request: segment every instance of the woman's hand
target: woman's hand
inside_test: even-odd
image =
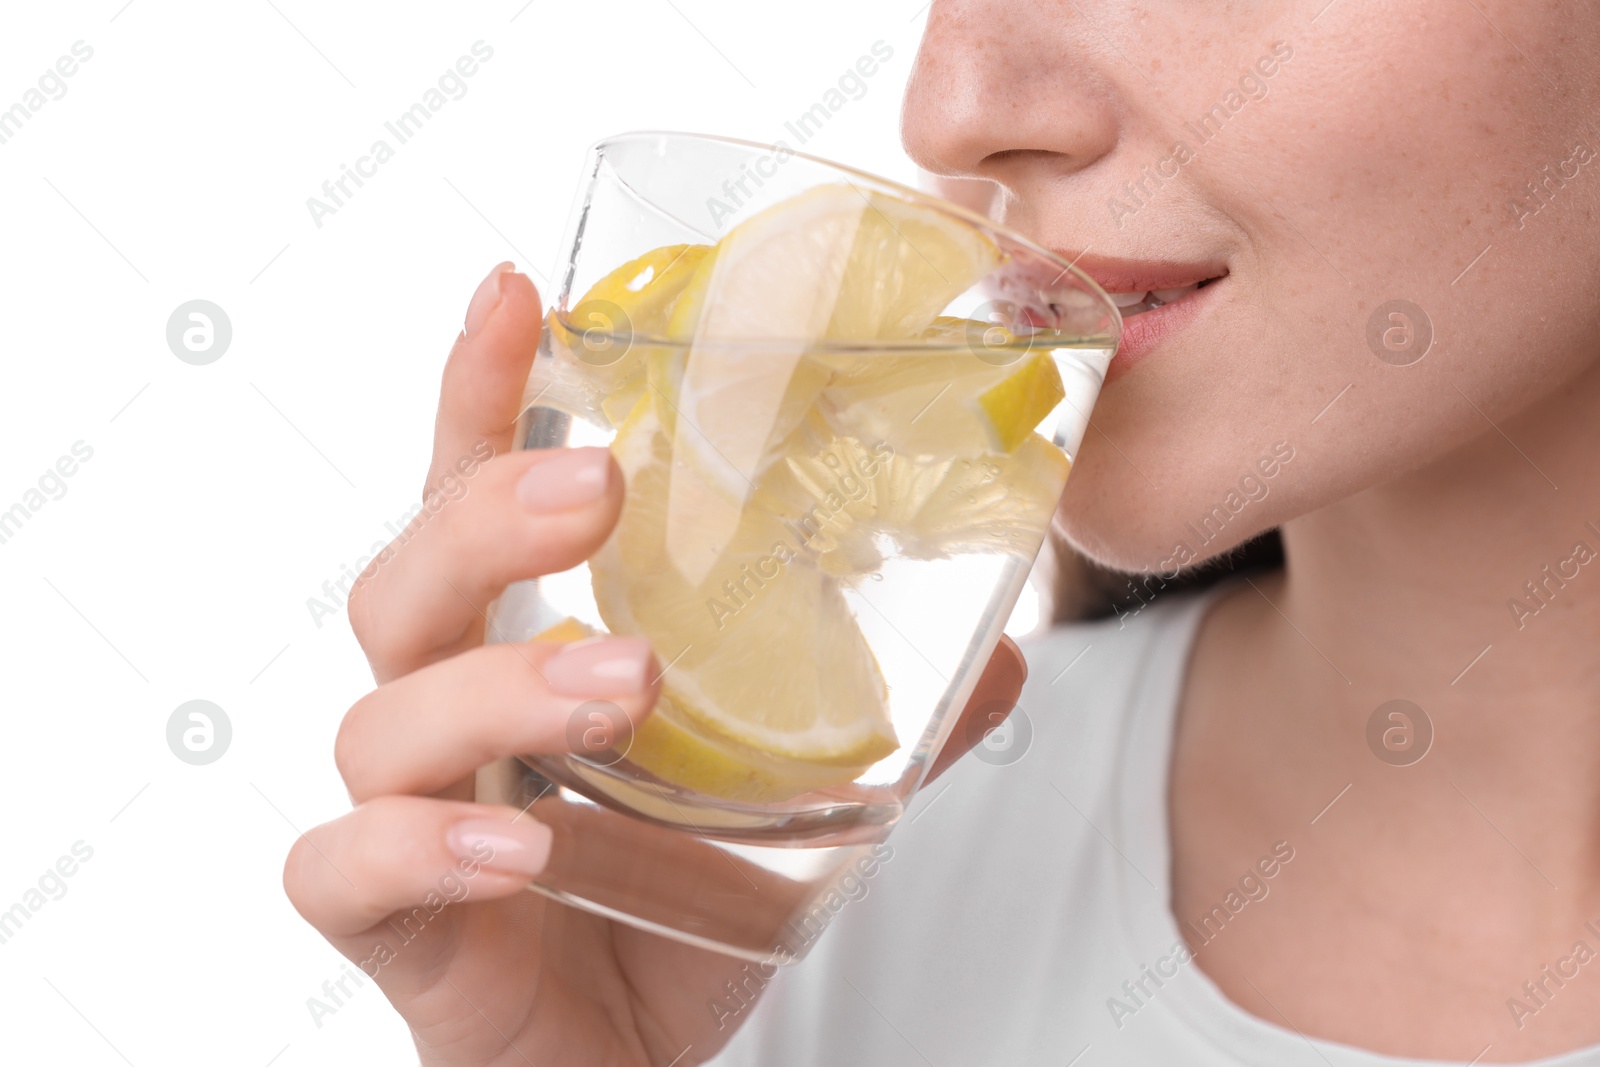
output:
[[[708,1007],[744,963],[626,927],[525,890],[550,857],[552,829],[515,808],[472,803],[474,771],[503,755],[564,752],[569,716],[586,700],[607,699],[637,725],[654,704],[659,667],[642,637],[605,637],[570,645],[540,642],[483,646],[485,612],[508,583],[571,568],[600,548],[616,520],[623,500],[622,476],[606,449],[512,451],[512,429],[541,329],[541,302],[531,282],[502,263],[478,288],[445,368],[425,497],[450,496],[428,519],[421,516],[360,578],[349,601],[350,620],[379,684],[344,717],[334,755],[356,808],[298,839],[285,863],[284,886],[298,911],[379,986],[411,1027],[422,1063],[430,1067],[514,1064],[698,1064],[713,1056],[732,1034]],[[1013,702],[1026,672],[1019,650],[1006,641],[990,662],[967,711]],[[939,769],[979,736],[958,723]]]

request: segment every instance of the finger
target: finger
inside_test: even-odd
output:
[[[603,637],[567,644],[537,641],[476,648],[391,681],[361,699],[347,712],[335,742],[335,760],[354,801],[392,793],[419,794],[442,789],[494,760],[511,755],[585,750],[597,754],[614,746],[621,750],[655,702],[660,673],[647,641],[639,637]]]
[[[452,498],[436,495],[422,514],[365,569],[350,594],[348,610],[352,628],[381,683],[479,642],[489,605],[510,582],[569,569],[598,551],[614,525],[624,498],[623,478],[606,448],[521,451],[490,461],[465,480],[445,479]]]
[[[291,903],[309,923],[330,939],[359,935],[395,912],[433,902],[498,899],[521,891],[547,864],[553,837],[549,828],[512,808],[414,797],[390,796],[371,800],[338,819],[314,828],[296,841],[284,865],[283,884]]]
[[[985,737],[988,732],[1000,724],[1014,707],[1027,676],[1027,663],[1019,647],[1008,636],[1002,636],[1000,642],[981,676],[972,695],[935,760],[927,781],[931,782]]]
[[[484,279],[469,304],[464,330],[455,343],[444,367],[434,438],[434,451],[423,494],[426,499],[448,473],[466,464],[511,451],[513,427],[540,336],[543,309],[537,291],[528,277],[514,272],[510,263],[501,263]]]

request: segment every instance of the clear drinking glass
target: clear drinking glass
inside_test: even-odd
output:
[[[610,445],[629,482],[622,519],[608,543],[583,567],[510,587],[491,611],[491,640],[569,639],[608,631],[648,635],[663,666],[658,710],[634,733],[616,707],[593,700],[573,714],[570,754],[502,760],[478,773],[478,799],[526,806],[556,832],[551,862],[532,888],[569,905],[762,964],[800,958],[839,907],[889,854],[882,847],[971,695],[1039,551],[1122,327],[1116,306],[1069,262],[984,218],[901,185],[781,147],[696,135],[635,132],[592,148],[515,439],[520,448]]]

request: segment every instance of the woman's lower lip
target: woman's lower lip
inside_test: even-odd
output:
[[[1211,299],[1211,294],[1223,284],[1225,279],[1219,279],[1191,293],[1174,303],[1140,313],[1124,320],[1122,337],[1116,353],[1109,365],[1106,377],[1107,382],[1125,373],[1161,343],[1188,325]]]

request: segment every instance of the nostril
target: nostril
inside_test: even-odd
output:
[[[1080,13],[1045,19],[1024,17],[1028,6],[953,2],[933,5],[903,100],[901,129],[905,150],[920,167],[933,173],[1001,182],[1019,197],[1042,194],[1065,177],[1084,170],[1112,152],[1120,137],[1123,108],[1116,58],[1107,56],[1093,25]]]

